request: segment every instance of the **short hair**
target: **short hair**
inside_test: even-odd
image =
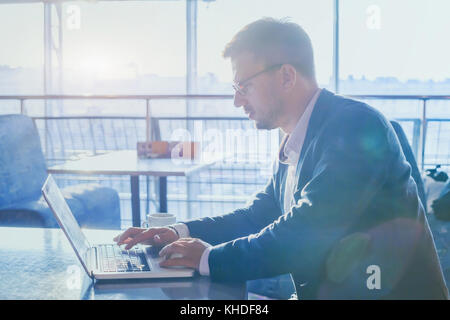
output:
[[[285,63],[291,64],[304,76],[311,79],[315,79],[315,71],[312,44],[310,38],[301,26],[286,19],[262,18],[247,25],[240,30],[226,46],[223,52],[223,57],[232,59],[243,52],[249,52],[253,54],[264,62],[266,66]]]

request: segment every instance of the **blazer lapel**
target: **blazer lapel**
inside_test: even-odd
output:
[[[335,95],[326,89],[322,89],[320,94],[317,100],[310,118],[306,135],[302,149],[299,158],[296,169],[296,180],[297,182],[296,189],[299,182],[300,176],[300,171],[301,171],[305,155],[305,153],[310,146],[313,140],[331,110],[332,106],[332,101]]]
[[[286,143],[289,136],[289,135],[286,134],[283,138],[283,139],[280,145],[278,156],[278,162],[279,166],[278,175],[278,181],[280,193],[278,195],[278,199],[280,207],[280,208],[284,208],[284,199],[285,189],[286,173],[287,175],[286,169],[286,165],[283,161],[285,160],[284,153],[284,147]]]

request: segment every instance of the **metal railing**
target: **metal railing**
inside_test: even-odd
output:
[[[348,95],[349,97],[364,100],[390,100],[419,101],[422,106],[422,113],[420,117],[412,118],[396,118],[402,122],[414,122],[414,130],[411,143],[417,159],[423,169],[426,164],[425,158],[428,124],[432,122],[449,122],[450,118],[427,118],[428,103],[431,101],[444,100],[450,101],[450,95]],[[25,114],[25,101],[30,100],[42,100],[46,102],[56,100],[141,100],[145,102],[146,107],[147,117],[151,116],[151,110],[150,102],[153,100],[200,100],[204,99],[211,100],[230,100],[234,97],[231,95],[7,95],[0,96],[0,101],[5,100],[15,100],[19,102],[20,106],[20,113]],[[87,117],[65,117],[65,119],[106,119],[112,117],[92,116]],[[46,116],[42,117],[35,117],[41,119],[48,119],[55,118],[47,115],[52,112],[46,108]],[[215,118],[211,117],[211,119],[226,119],[223,117]],[[441,165],[448,165],[446,162]],[[237,118],[242,120],[247,118]],[[62,116],[57,118],[64,119]],[[134,117],[140,119],[143,117]],[[235,119],[238,117],[229,117]]]
[[[261,131],[256,132],[248,118],[236,116],[196,116],[201,112],[190,109],[197,104],[191,102],[185,104],[180,116],[167,115],[168,103],[163,107],[165,115],[158,115],[158,101],[189,100],[231,100],[233,95],[27,95],[18,96],[0,96],[0,114],[2,110],[1,102],[7,100],[18,102],[15,112],[25,114],[33,118],[39,131],[44,151],[49,165],[91,154],[99,154],[110,150],[135,149],[137,141],[141,141],[150,136],[157,139],[169,140],[174,129],[181,128],[190,131],[196,124],[201,124],[204,129],[214,128],[222,132],[230,128],[246,130],[255,135],[261,135]],[[208,215],[224,213],[243,204],[247,196],[261,188],[270,172],[270,164],[273,158],[273,151],[279,147],[276,139],[273,148],[258,150],[252,155],[246,154],[245,162],[223,162],[189,179],[179,178],[169,178],[169,209],[181,217],[190,218],[204,214]],[[370,102],[391,101],[416,101],[421,107],[420,114],[395,117],[403,126],[419,164],[422,168],[436,164],[450,166],[450,116],[440,118],[427,118],[430,101],[450,100],[450,96],[359,95],[350,97]],[[64,109],[67,102],[72,100],[122,100],[127,102],[137,100],[142,111],[137,115],[85,115],[67,115]],[[100,177],[93,178],[118,190],[121,198],[121,208],[126,220],[129,209],[129,187],[128,180],[121,177]],[[147,183],[141,184],[142,200],[147,212],[158,208],[152,199],[157,199],[156,181],[143,177]],[[59,177],[59,182],[65,185],[94,179],[90,177],[64,175]],[[436,161],[431,161],[426,151],[429,147],[437,144],[440,155],[435,157]],[[270,146],[270,135],[264,134],[258,138]],[[34,100],[41,101],[37,111],[28,104]],[[433,141],[426,138],[431,129],[434,135]],[[445,107],[450,115],[450,105]],[[150,128],[146,126],[147,120],[151,123]],[[208,114],[215,114],[208,109]]]

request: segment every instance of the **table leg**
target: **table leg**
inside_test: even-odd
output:
[[[135,227],[141,227],[140,208],[140,204],[139,183],[139,176],[130,176],[131,191],[131,195],[132,217],[132,225]]]
[[[161,176],[159,179],[159,198],[160,208],[159,212],[167,212],[167,177],[165,176]]]

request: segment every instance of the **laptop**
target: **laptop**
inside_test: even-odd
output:
[[[165,257],[159,257],[157,249],[151,246],[138,245],[128,250],[124,250],[116,244],[101,244],[91,245],[83,233],[54,179],[52,175],[48,175],[42,189],[42,193],[57,221],[70,243],[87,274],[92,278],[100,280],[105,279],[128,279],[151,278],[179,278],[192,277],[194,274],[194,270],[189,268],[179,267],[164,268],[159,266],[159,262]]]

